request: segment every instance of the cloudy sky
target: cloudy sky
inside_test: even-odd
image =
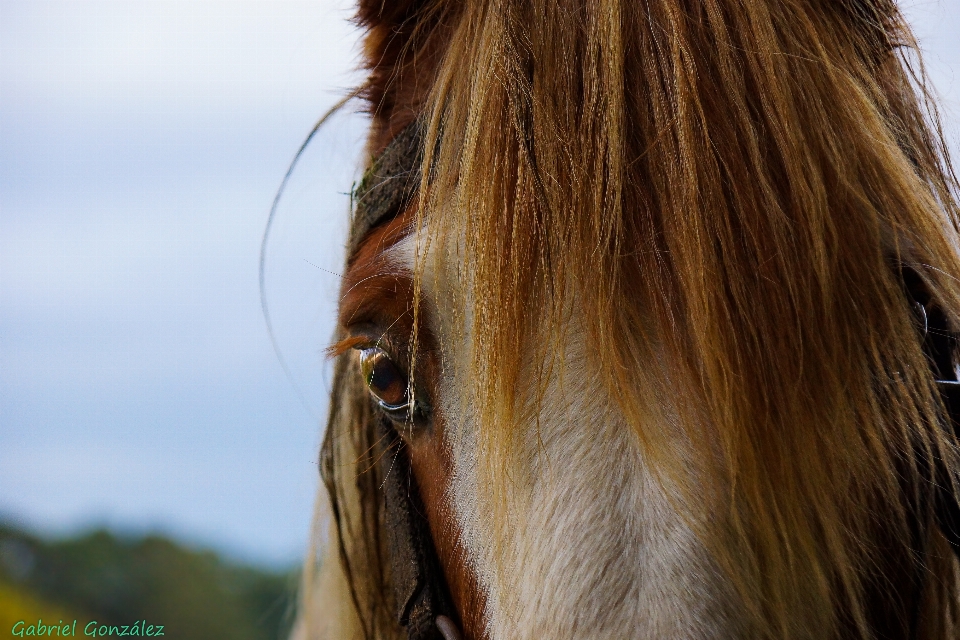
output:
[[[334,277],[319,269],[339,271],[346,200],[356,156],[357,119],[343,118],[312,149],[282,205],[267,264],[268,293],[281,345],[287,348],[297,388],[286,379],[272,350],[260,311],[257,270],[260,241],[271,200],[289,161],[316,119],[355,83],[356,31],[349,23],[349,2],[67,1],[0,1],[0,515],[44,532],[66,532],[100,523],[132,531],[156,528],[254,560],[275,563],[296,560],[305,543],[317,473],[316,456],[324,398],[320,350],[331,333]],[[341,163],[326,163],[339,150]]]
[[[345,113],[312,144],[282,201],[267,255],[267,294],[278,340],[292,376],[285,376],[270,343],[260,310],[257,265],[266,214],[289,160],[317,118],[356,83],[357,31],[348,23],[350,1],[69,0],[60,2],[0,0],[0,517],[51,535],[101,524],[133,532],[159,529],[195,544],[212,546],[240,558],[276,565],[297,561],[303,551],[317,479],[316,457],[327,382],[321,351],[330,335],[345,227],[346,197],[356,173],[362,117]],[[945,99],[947,122],[954,140],[960,118],[960,2],[911,0],[906,6],[920,36],[932,79]]]

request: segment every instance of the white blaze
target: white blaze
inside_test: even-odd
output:
[[[660,480],[644,462],[639,439],[585,357],[584,332],[575,320],[565,329],[563,362],[555,367],[536,420],[516,426],[524,433],[518,453],[523,473],[507,479],[479,461],[478,434],[483,427],[463,395],[471,388],[465,372],[469,370],[469,312],[464,327],[456,327],[441,311],[450,309],[456,268],[430,255],[423,280],[424,303],[431,308],[442,361],[439,398],[433,400],[443,417],[455,467],[449,491],[470,561],[487,596],[487,614],[491,639],[593,638],[709,638],[737,636],[727,589],[689,525],[692,518],[709,518],[709,506],[705,504],[683,517],[678,513],[679,497],[669,498]],[[642,428],[664,433],[677,432],[669,417],[670,397],[665,399]],[[412,236],[394,246],[390,258],[399,267],[413,272],[415,242]],[[489,493],[478,489],[497,486],[503,487],[508,517],[487,502]],[[682,451],[682,438],[678,435],[672,443]]]

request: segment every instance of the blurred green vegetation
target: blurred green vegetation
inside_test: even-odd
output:
[[[139,620],[165,625],[166,637],[180,639],[276,640],[287,636],[292,623],[297,578],[295,572],[273,573],[227,562],[212,552],[189,550],[168,539],[154,535],[134,539],[120,538],[102,529],[73,539],[46,541],[0,523],[0,637],[9,637],[11,627],[18,619],[34,625],[41,616],[46,624],[77,619],[77,635],[82,637],[82,627],[91,620],[116,625],[133,624]]]

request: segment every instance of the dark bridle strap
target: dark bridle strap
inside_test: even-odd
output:
[[[441,640],[447,635],[437,621],[440,616],[455,616],[444,576],[439,563],[417,484],[402,444],[389,420],[380,417],[382,441],[390,443],[380,457],[380,466],[383,476],[385,534],[391,562],[391,578],[397,609],[397,620],[406,628],[409,640]]]
[[[937,501],[935,507],[938,526],[949,543],[955,555],[960,559],[960,501],[954,490],[954,485],[958,480],[954,474],[953,483],[946,469],[942,469],[940,474],[936,476],[938,483]],[[949,415],[951,425],[951,431],[955,438],[960,437],[960,382],[953,380],[937,380],[938,387]]]
[[[946,410],[944,427],[956,443],[960,437],[960,385],[955,367],[955,354],[958,343],[958,335],[950,329],[946,316],[941,308],[935,304],[919,275],[910,268],[901,268],[901,275],[904,286],[914,305],[916,315],[922,327],[923,339],[922,347]],[[956,555],[960,558],[960,497],[954,491],[955,485],[960,479],[938,459],[931,461],[917,459],[921,469],[928,469],[933,465],[933,478],[937,485],[934,508],[937,524]]]
[[[403,211],[419,187],[421,176],[422,154],[422,125],[418,119],[404,128],[372,162],[352,195],[354,208],[347,255],[352,257],[361,242],[373,228],[391,219]]]

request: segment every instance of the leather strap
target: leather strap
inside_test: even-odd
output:
[[[958,335],[950,330],[946,316],[940,307],[935,304],[918,274],[910,268],[902,268],[901,274],[905,289],[913,302],[917,318],[923,328],[923,340],[922,347],[947,412],[944,427],[956,441],[960,441],[960,382],[957,378],[954,358],[958,343]],[[960,558],[960,497],[953,491],[954,483],[960,481],[954,472],[946,468],[940,460],[933,460],[934,470],[933,477],[937,485],[934,508],[937,524],[956,555]],[[928,469],[931,461],[917,459],[921,469]]]
[[[409,640],[443,640],[445,635],[437,625],[438,616],[454,614],[447,586],[437,557],[417,485],[401,442],[392,425],[386,418],[380,418],[382,441],[393,443],[379,456],[383,480],[386,535],[391,563],[393,588],[397,609],[397,621],[406,628]]]
[[[404,128],[372,162],[352,194],[353,212],[347,256],[352,256],[371,229],[391,219],[403,211],[419,187],[421,176],[422,154],[422,125],[418,119]]]

